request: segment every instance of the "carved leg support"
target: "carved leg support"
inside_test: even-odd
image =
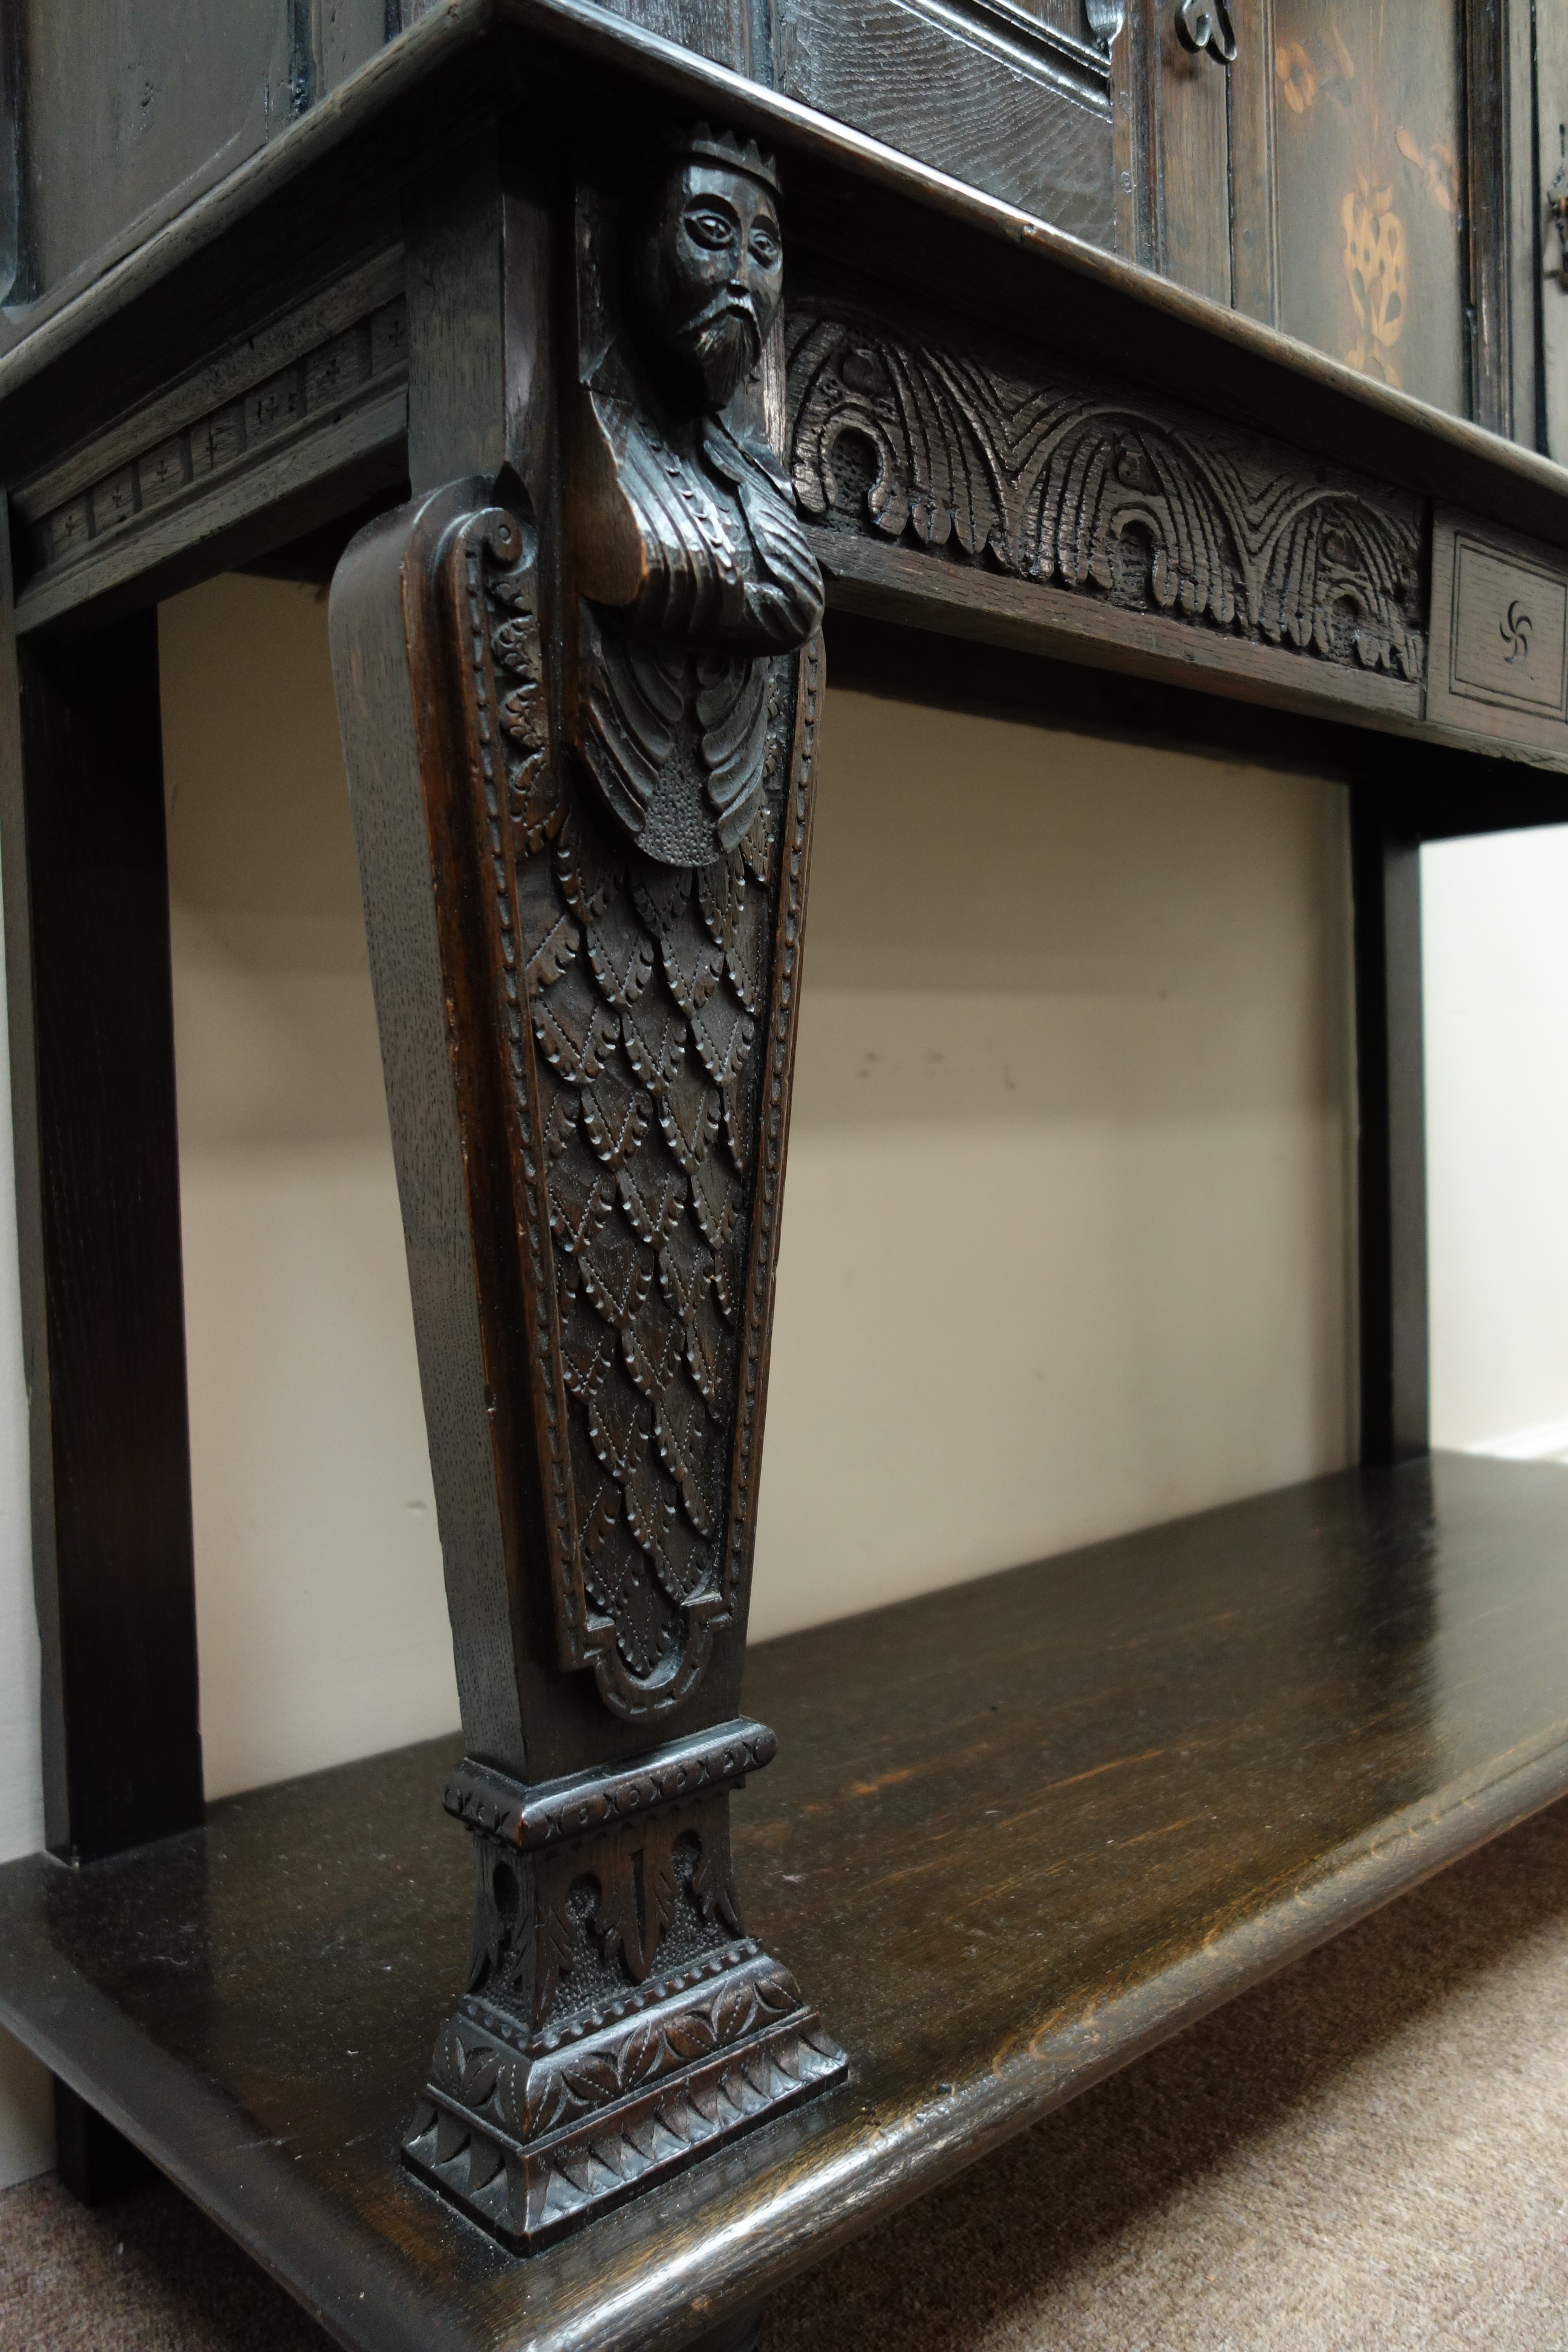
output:
[[[773,1752],[773,1734],[738,1717],[793,1062],[821,673],[821,583],[766,429],[766,383],[778,381],[779,236],[772,165],[753,149],[700,126],[629,179],[584,172],[569,208],[503,207],[510,382],[504,410],[517,427],[506,472],[435,491],[355,541],[332,588],[336,665],[468,1757],[446,1798],[475,1839],[476,1931],[469,1986],[446,2022],[404,2152],[412,2168],[510,2247],[529,2252],[842,2076],[846,2064],[784,1967],[744,1934],[730,1868],[729,1793]],[[569,365],[551,357],[549,321],[574,320]]]
[[[844,2062],[785,1969],[743,1932],[729,1864],[729,1791],[773,1753],[773,1736],[757,1723],[736,1722],[670,1745],[635,1766],[525,1790],[501,1775],[467,1763],[447,1782],[446,1803],[474,1834],[476,1929],[469,1989],[445,2024],[405,2151],[409,2165],[520,2252],[531,2252],[839,2075]]]

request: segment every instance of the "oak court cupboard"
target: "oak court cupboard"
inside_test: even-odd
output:
[[[16,0],[0,58],[0,450],[6,509],[0,817],[49,1853],[0,1869],[0,2020],[55,2071],[65,2172],[89,2196],[150,2157],[352,2347],[747,2346],[761,2298],[810,2262],[1214,2004],[1568,1788],[1568,1596],[1559,1471],[1429,1451],[1417,853],[1423,840],[1568,819],[1568,26],[1542,0]],[[1307,760],[1350,795],[1354,894],[1361,1459],[1352,1470],[743,1654],[826,677],[1142,739]],[[463,1735],[203,1808],[154,605],[180,587],[244,565],[331,584],[332,647],[462,1708]]]

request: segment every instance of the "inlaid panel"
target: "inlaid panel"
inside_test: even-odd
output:
[[[1466,409],[1463,90],[1459,0],[1372,0],[1350,9],[1328,0],[1274,0],[1274,106],[1279,254],[1279,322],[1285,330],[1369,375],[1458,414]]]

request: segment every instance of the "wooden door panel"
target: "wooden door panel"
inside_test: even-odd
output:
[[[1050,0],[1032,8],[990,0],[797,0],[775,18],[775,69],[778,86],[790,95],[1102,247],[1116,244],[1109,56],[1089,38],[1085,19],[1080,38],[1062,27],[1077,12]]]
[[[1458,0],[1378,0],[1352,12],[1325,0],[1274,0],[1275,66],[1274,109],[1280,327],[1351,365],[1454,413],[1467,409],[1463,196],[1465,164],[1462,62],[1463,11]]]

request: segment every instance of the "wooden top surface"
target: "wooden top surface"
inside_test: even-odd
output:
[[[130,2133],[349,2343],[382,2351],[679,2344],[1215,2004],[1568,1788],[1568,1472],[1442,1454],[1394,1471],[1350,1472],[754,1649],[745,1702],[780,1734],[780,1759],[735,1802],[736,1859],[748,1927],[795,1971],[852,2061],[848,2084],[531,2262],[512,2260],[398,2170],[396,2139],[467,1950],[468,1842],[439,1809],[449,1743],[435,1742],[221,1803],[205,1830],[73,1874],[39,1857],[0,1870],[0,2020]]]

